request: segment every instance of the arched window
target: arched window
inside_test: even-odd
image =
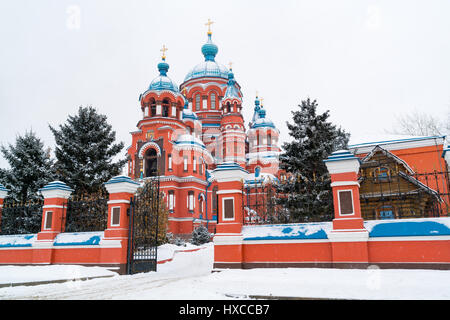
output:
[[[202,214],[203,214],[204,210],[203,211],[204,201],[202,197],[200,197],[199,200],[199,213]]]
[[[217,203],[218,205],[218,193],[217,195],[218,188],[219,187],[215,186],[212,191],[212,212],[213,214],[217,214],[218,208]]]
[[[216,109],[216,95],[213,91],[210,96],[211,105],[211,109]]]
[[[162,116],[164,117],[168,117],[169,115],[170,103],[168,99],[164,99],[163,101],[162,110]]]
[[[155,99],[151,98],[153,99],[150,99],[150,116],[152,116],[152,117],[156,115],[156,103]]]
[[[168,193],[168,205],[169,211],[173,212],[172,211],[174,210],[175,202],[175,197],[173,189],[172,191],[171,189]]]
[[[226,108],[226,112],[229,113],[231,112],[231,106],[229,102],[227,102]]]
[[[200,110],[201,100],[201,95],[199,94],[198,93],[195,97],[195,109],[196,111]]]
[[[193,191],[189,191],[188,194],[188,209],[191,213],[194,209],[194,193]]]
[[[145,175],[146,177],[155,176],[157,175],[157,153],[155,149],[151,148],[150,148],[146,151],[145,156]]]

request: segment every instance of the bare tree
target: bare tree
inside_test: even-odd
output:
[[[432,116],[432,115],[415,111],[411,113],[401,115],[396,117],[396,127],[392,130],[388,133],[398,134],[402,134],[418,136],[426,136],[437,135],[441,136],[445,135],[449,132],[450,126],[450,109],[447,115],[447,119],[442,121],[436,117]]]

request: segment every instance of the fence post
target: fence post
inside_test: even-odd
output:
[[[32,256],[32,263],[45,264],[52,264],[53,248],[53,243],[56,236],[60,233],[64,231],[66,214],[65,203],[74,189],[69,188],[66,184],[60,181],[54,181],[38,190],[44,196],[44,202],[41,226],[41,230],[37,235],[37,240],[33,244],[34,250]]]
[[[217,193],[218,197],[218,221],[214,238],[214,268],[241,268],[243,260],[242,249],[242,245],[243,237],[242,233],[243,219],[243,198],[242,191],[243,181],[249,173],[236,163],[225,163],[220,165],[212,172],[217,183],[218,189]]]
[[[120,242],[120,250],[110,251],[111,253],[103,255],[102,260],[107,260],[111,263],[119,263],[121,269],[119,273],[125,273],[126,269],[128,242],[129,220],[128,212],[130,207],[130,198],[134,197],[135,194],[140,185],[127,176],[121,175],[112,178],[104,184],[109,194],[108,209],[108,215],[107,228],[104,233],[104,238],[101,243],[105,245],[108,243]]]
[[[365,228],[361,214],[358,177],[360,163],[359,159],[347,150],[341,150],[333,153],[328,159],[324,160],[331,177],[331,184],[333,195],[334,210],[333,229],[327,234],[332,246],[333,263],[335,266],[354,267],[367,267],[368,263],[368,249],[367,245],[368,237],[368,232]]]
[[[4,200],[8,194],[8,192],[9,190],[5,188],[3,184],[0,183],[0,231],[1,233],[1,229],[2,225],[1,226],[2,218],[2,211]]]
[[[65,204],[66,201],[74,190],[68,187],[64,182],[58,181],[53,181],[42,188],[38,190],[44,196],[44,202],[41,226],[41,230],[37,236],[37,241],[52,241],[59,233],[64,232],[65,226],[66,211]]]

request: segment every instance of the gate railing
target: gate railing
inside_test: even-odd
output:
[[[10,199],[6,199],[1,212],[1,234],[7,235],[20,234],[30,234],[39,232],[41,230],[41,226],[43,203],[42,199],[26,202],[16,202]]]
[[[141,272],[156,271],[157,267],[157,252],[159,228],[159,215],[161,208],[160,182],[158,177],[146,179],[143,187],[139,189],[136,195],[130,199],[129,222],[129,227],[127,269],[127,274],[132,274]]]
[[[242,186],[242,195],[243,225],[271,224],[297,223],[331,221],[333,218],[333,212],[331,211],[327,214],[302,215],[298,214],[294,215],[286,204],[285,198],[289,197],[289,194],[278,191],[280,190],[278,182],[271,182],[267,183],[256,183],[249,185]],[[329,205],[333,205],[331,201]]]
[[[101,231],[105,230],[107,226],[108,208],[108,201],[109,197],[107,192],[101,189],[98,192],[90,194],[77,194],[70,196],[64,206],[66,211],[65,220],[62,221],[62,225],[65,226],[65,232],[82,232]]]

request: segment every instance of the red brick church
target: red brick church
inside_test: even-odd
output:
[[[235,79],[232,67],[228,68],[216,61],[218,46],[212,42],[212,33],[209,28],[206,42],[201,48],[204,60],[193,67],[179,87],[168,75],[169,65],[166,61],[165,53],[167,49],[163,47],[162,61],[157,65],[159,73],[151,82],[147,90],[142,93],[139,98],[143,118],[137,123],[137,130],[132,132],[132,143],[127,152],[129,156],[128,175],[133,179],[144,180],[149,177],[160,176],[160,184],[169,213],[169,231],[177,235],[190,234],[195,226],[199,224],[207,225],[210,230],[214,230],[217,218],[217,189],[214,172],[219,167],[225,171],[238,165],[250,180],[276,178],[278,170],[278,157],[280,150],[278,146],[279,131],[269,119],[261,100],[257,96],[254,103],[254,114],[247,128],[242,114],[243,104],[243,97],[240,86]]]

